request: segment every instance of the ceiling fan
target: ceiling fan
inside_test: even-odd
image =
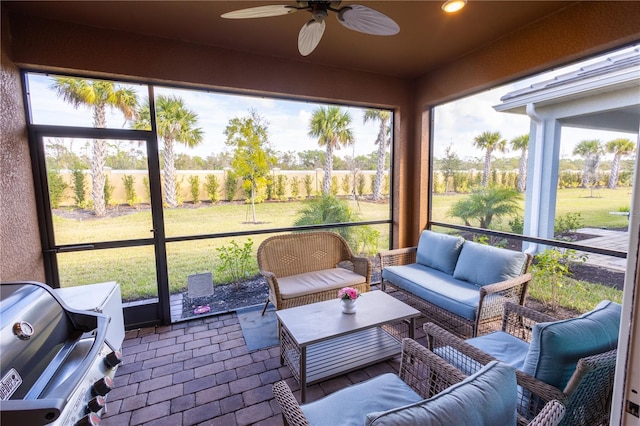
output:
[[[237,10],[223,14],[221,18],[234,19],[243,19],[269,17],[290,14],[302,10],[309,11],[312,15],[312,19],[302,26],[298,38],[298,48],[301,55],[306,56],[313,52],[319,43],[325,30],[325,19],[330,11],[335,13],[339,23],[349,29],[372,35],[393,35],[399,33],[399,27],[395,21],[384,14],[366,6],[356,4],[352,4],[340,7],[340,1],[296,1],[297,5],[267,5]]]

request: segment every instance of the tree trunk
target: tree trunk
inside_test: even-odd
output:
[[[489,182],[489,176],[491,164],[491,150],[487,149],[485,154],[484,169],[482,180],[482,185],[483,187],[487,187]]]
[[[174,163],[175,157],[173,143],[173,139],[169,138],[165,138],[164,149],[164,170],[165,192],[165,201],[170,208],[174,208],[178,206],[176,190],[176,172]]]
[[[517,190],[521,193],[525,192],[526,184],[526,172],[527,152],[526,148],[522,149],[521,156],[519,162],[519,172],[517,186]]]
[[[378,138],[377,168],[374,182],[373,193],[373,200],[379,200],[381,197],[383,177],[384,175],[384,165],[386,154],[386,148],[384,126],[384,121],[382,121]]]
[[[94,214],[99,217],[106,216],[106,206],[104,193],[106,177],[104,168],[106,164],[106,141],[97,139],[93,143],[92,157],[90,162],[91,166],[92,186],[92,197],[94,209]],[[94,127],[99,128],[106,128],[106,109],[104,104],[96,104],[93,110],[93,115]]]
[[[617,186],[621,159],[620,155],[616,152],[613,157],[611,169],[609,178],[608,183],[608,188],[613,189]]]
[[[327,142],[326,157],[324,166],[323,195],[330,195],[331,177],[331,173],[333,165],[333,157],[332,153],[333,151],[333,147],[330,141]]]
[[[590,178],[589,177],[589,167],[590,155],[585,155],[583,172],[582,181],[582,186],[586,189],[589,185]]]
[[[105,188],[106,175],[104,169],[106,161],[106,144],[104,140],[97,139],[93,141],[93,152],[91,162],[92,188],[92,197],[94,209],[94,214],[99,217],[102,217],[106,215],[106,207],[104,190]]]
[[[251,203],[252,211],[253,223],[255,224],[257,223],[255,207],[255,186],[252,182],[251,191]]]

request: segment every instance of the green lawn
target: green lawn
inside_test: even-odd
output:
[[[157,296],[154,254],[151,246],[63,253],[58,255],[61,285],[65,287],[113,280],[120,283],[124,300],[134,300]],[[256,224],[252,223],[250,205],[240,203],[234,204],[223,203],[215,205],[202,204],[197,208],[187,205],[181,208],[164,210],[165,228],[167,237],[173,237],[286,227],[292,226],[302,206],[302,202],[280,202],[256,204]],[[252,244],[249,273],[254,275],[258,272],[255,254],[260,243],[271,235],[266,234],[249,237],[219,238],[166,243],[170,289],[173,294],[186,289],[187,277],[193,273],[213,272],[215,283],[225,283],[229,278],[223,273],[218,273],[219,262],[217,249],[229,247],[233,240],[241,246],[251,238]],[[100,241],[110,241],[151,237],[151,213],[147,210],[119,216],[100,219],[92,218],[83,220],[54,216],[54,226],[58,244],[79,244]],[[389,217],[389,204],[361,202],[354,206],[361,220],[383,220]],[[388,224],[369,227],[379,231],[377,247],[367,249],[372,253],[389,247]]]
[[[612,215],[608,212],[617,211],[621,208],[629,208],[631,197],[631,188],[603,189],[595,190],[591,198],[591,191],[579,188],[558,190],[556,208],[556,219],[569,213],[580,213],[584,223],[583,227],[612,228],[622,228],[628,226],[628,219],[624,216]],[[432,198],[433,203],[432,220],[457,224],[464,224],[459,218],[448,217],[447,212],[456,201],[466,198],[467,194],[444,195],[435,193]],[[503,219],[502,221],[495,221],[491,226],[499,230],[510,231],[508,221]],[[524,214],[524,199],[520,204]],[[477,226],[477,222],[471,224]]]
[[[154,253],[151,246],[58,254],[61,282],[64,287],[113,280],[120,283],[124,300],[134,300],[157,296]],[[165,230],[168,237],[188,236],[226,232],[275,228],[292,226],[303,204],[298,201],[290,202],[256,204],[256,224],[252,224],[251,205],[222,203],[214,205],[204,203],[196,208],[186,205],[181,208],[164,210]],[[57,244],[79,244],[97,241],[109,241],[152,237],[151,212],[142,210],[131,214],[99,219],[93,218],[81,220],[54,216]],[[188,276],[195,273],[212,272],[216,283],[224,282],[227,278],[217,271],[219,263],[217,249],[230,247],[231,240],[243,245],[249,237],[232,238],[186,241],[167,244],[170,291],[176,293],[185,290]],[[619,228],[628,226],[627,217],[608,214],[630,204],[630,188],[612,190],[604,189],[596,191],[593,198],[589,191],[581,189],[564,189],[558,191],[557,216],[579,212],[586,227],[600,227]],[[620,301],[621,292],[591,284],[574,281],[560,289],[559,301],[561,305],[583,311],[588,309],[604,298]],[[467,195],[433,195],[433,220],[461,224],[461,220],[448,217],[446,213],[452,204]],[[389,217],[389,204],[360,202],[355,206],[362,220],[381,220]],[[389,246],[387,224],[373,227],[380,233],[377,248],[368,248],[371,253]],[[249,274],[257,273],[255,254],[258,244],[270,235],[257,235],[250,238],[253,242]],[[543,285],[535,284],[530,295],[539,300],[548,299],[550,290]],[[496,228],[509,231],[508,220],[494,223]]]

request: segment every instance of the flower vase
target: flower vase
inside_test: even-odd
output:
[[[342,312],[346,314],[354,314],[356,311],[356,299],[343,299],[341,300],[342,308]]]

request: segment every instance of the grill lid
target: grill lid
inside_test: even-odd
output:
[[[0,412],[3,422],[14,415],[30,417],[34,415],[46,421],[54,421],[61,413],[69,396],[79,385],[85,373],[98,356],[104,342],[109,318],[101,314],[70,309],[45,285],[33,282],[5,283],[0,285],[0,350],[3,354],[0,375]]]

